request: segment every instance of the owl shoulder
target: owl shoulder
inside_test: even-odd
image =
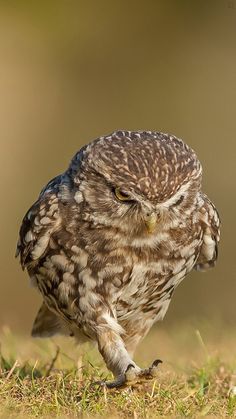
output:
[[[19,238],[17,246],[16,255],[20,257],[20,261],[23,269],[34,263],[44,255],[48,247],[52,234],[61,228],[60,201],[58,194],[61,177],[58,176],[50,181],[41,192],[38,199],[27,212],[22,222],[19,234]]]
[[[199,256],[194,269],[202,271],[215,266],[218,256],[218,245],[220,238],[220,218],[217,210],[215,206],[205,194],[201,194],[200,199],[202,203],[199,214],[199,220],[201,224],[202,230],[202,244]]]

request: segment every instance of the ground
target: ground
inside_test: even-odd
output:
[[[114,418],[118,417],[145,418],[172,417],[197,417],[201,416],[212,417],[236,417],[236,380],[235,331],[224,328],[214,328],[204,324],[198,330],[192,325],[184,325],[155,328],[140,346],[136,359],[141,366],[148,366],[156,357],[163,360],[157,380],[137,387],[117,390],[108,390],[92,384],[96,380],[109,376],[96,349],[86,345],[83,349],[75,347],[72,338],[60,338],[41,340],[34,340],[27,336],[16,337],[7,327],[3,328],[0,338],[1,344],[0,379],[0,417],[32,418],[37,417],[70,417],[68,418],[103,416]]]

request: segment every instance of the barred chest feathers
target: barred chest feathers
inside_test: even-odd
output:
[[[112,240],[101,230],[96,233],[92,230],[86,232],[86,237],[75,238],[70,227],[67,228],[67,235],[59,239],[56,232],[50,245],[51,249],[39,265],[35,276],[38,287],[45,296],[50,306],[54,306],[54,310],[59,314],[64,313],[72,319],[75,315],[74,308],[76,308],[76,323],[80,322],[83,329],[83,316],[89,317],[89,312],[93,318],[94,313],[101,303],[101,297],[105,296],[114,317],[127,334],[131,332],[138,321],[142,326],[144,336],[149,329],[151,324],[163,318],[168,308],[173,291],[195,264],[198,257],[202,241],[201,229],[192,224],[192,236],[190,241],[188,234],[188,226],[182,222],[182,231],[176,229],[170,229],[170,225],[166,224],[166,230],[160,231],[156,234],[147,235],[140,238],[128,238],[114,230],[112,234]],[[98,245],[98,241],[103,243],[103,248],[106,252],[106,258]],[[91,335],[86,329],[85,334]],[[148,324],[144,333],[146,322]],[[77,225],[78,230],[83,230]],[[73,220],[73,229],[75,225]]]

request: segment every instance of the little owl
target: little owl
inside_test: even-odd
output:
[[[35,319],[32,331],[33,336],[47,337],[57,333],[76,337],[77,341],[91,340],[97,342],[99,350],[108,368],[114,374],[114,381],[104,383],[109,387],[115,387],[152,378],[156,373],[159,360],[155,361],[149,369],[141,370],[133,360],[133,354],[139,342],[148,332],[153,324],[164,317],[175,288],[192,269],[204,270],[215,265],[219,238],[219,219],[215,206],[201,190],[202,167],[195,153],[181,140],[172,135],[148,131],[117,131],[108,136],[100,137],[81,149],[74,157],[66,171],[49,182],[25,216],[21,228],[17,251],[20,256],[22,267],[26,267],[33,284],[38,288],[43,297],[43,303]]]

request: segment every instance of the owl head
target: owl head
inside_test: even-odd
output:
[[[90,215],[91,222],[97,225],[107,227],[112,226],[130,235],[150,234],[154,233],[158,227],[168,220],[181,219],[193,206],[201,186],[201,177],[202,169],[195,153],[182,141],[171,135],[155,132],[141,132],[119,131],[107,136],[98,138],[80,151],[73,159],[70,167],[75,187],[75,198],[79,204],[83,200],[83,212],[86,216]]]

